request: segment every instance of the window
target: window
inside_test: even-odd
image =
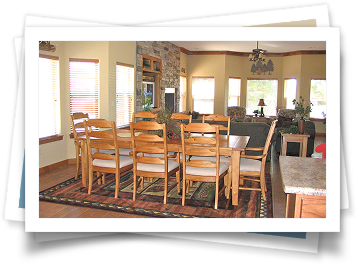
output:
[[[184,76],[180,76],[180,102],[179,111],[182,112],[186,110],[186,94],[187,78]]]
[[[70,113],[81,112],[88,113],[90,119],[99,118],[99,106],[98,102],[99,98],[99,60],[83,59],[70,59],[69,62],[70,95]]]
[[[134,95],[134,66],[117,63],[116,66],[116,123],[117,127],[129,126],[130,122],[132,119],[132,114],[134,110],[134,105],[133,101]]]
[[[295,99],[296,99],[296,95],[297,81],[296,79],[286,79],[284,82],[284,104],[285,108],[290,109],[295,109],[295,107],[292,101]]]
[[[214,77],[193,77],[192,86],[193,106],[193,110],[200,113],[207,114],[213,114],[214,112],[214,92],[215,86]]]
[[[313,105],[312,107],[312,111],[310,114],[310,118],[319,118],[323,119],[325,114],[326,114],[326,80],[318,79],[312,79],[311,82],[310,96],[310,100]]]
[[[267,106],[263,107],[264,114],[274,116],[276,115],[277,101],[277,97],[278,81],[274,79],[254,79],[248,80],[247,87],[247,114],[253,114],[253,110],[260,110],[261,107],[257,106],[260,99],[264,99],[264,101]]]
[[[228,102],[228,106],[240,106],[240,95],[241,83],[241,79],[239,78],[231,78],[233,77],[229,78],[229,89]]]
[[[59,58],[52,56],[40,55],[39,60],[39,138],[42,138],[51,136],[58,135],[60,131],[60,111],[59,88]]]

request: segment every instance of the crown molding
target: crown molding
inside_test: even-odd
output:
[[[237,56],[248,57],[250,53],[241,52],[225,51],[190,51],[184,48],[180,47],[180,51],[188,55],[230,55]],[[302,51],[297,51],[281,53],[266,53],[267,56],[272,57],[282,57],[286,56],[303,55],[311,55],[322,54],[326,54],[326,50],[315,50],[311,51],[307,50],[300,50]]]

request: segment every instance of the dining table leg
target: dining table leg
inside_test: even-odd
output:
[[[239,185],[240,165],[240,158],[241,152],[236,150],[232,152],[231,160],[232,174],[232,205],[238,205],[238,199]]]
[[[82,175],[82,185],[83,187],[87,187],[88,185],[88,153],[86,141],[82,140],[81,143],[81,157]]]

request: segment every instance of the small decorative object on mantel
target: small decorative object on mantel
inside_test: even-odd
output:
[[[311,102],[305,107],[304,99],[300,95],[300,101],[298,101],[295,99],[292,101],[295,106],[296,113],[300,118],[298,122],[299,134],[304,134],[305,128],[305,118],[312,110],[311,106],[313,106],[313,104]]]
[[[51,52],[55,52],[56,50],[56,46],[51,44],[50,41],[39,41],[39,50],[47,51]]]

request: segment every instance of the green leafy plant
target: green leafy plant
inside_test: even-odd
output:
[[[151,111],[151,105],[152,103],[151,98],[147,97],[146,96],[142,102],[143,111]]]
[[[278,132],[281,132],[279,133],[294,134],[298,134],[299,132],[299,130],[297,126],[291,125],[290,128],[284,129]]]
[[[295,106],[296,114],[297,114],[301,117],[307,117],[307,116],[312,110],[311,106],[313,106],[313,104],[311,102],[305,106],[305,104],[304,100],[301,95],[300,97],[300,101],[298,101],[295,99],[292,101]]]
[[[163,108],[161,108],[157,113],[157,117],[156,119],[159,124],[163,124],[164,123],[166,124],[167,138],[177,140],[181,138],[181,133],[180,124],[175,120],[171,119],[171,115],[172,113],[169,109]]]

